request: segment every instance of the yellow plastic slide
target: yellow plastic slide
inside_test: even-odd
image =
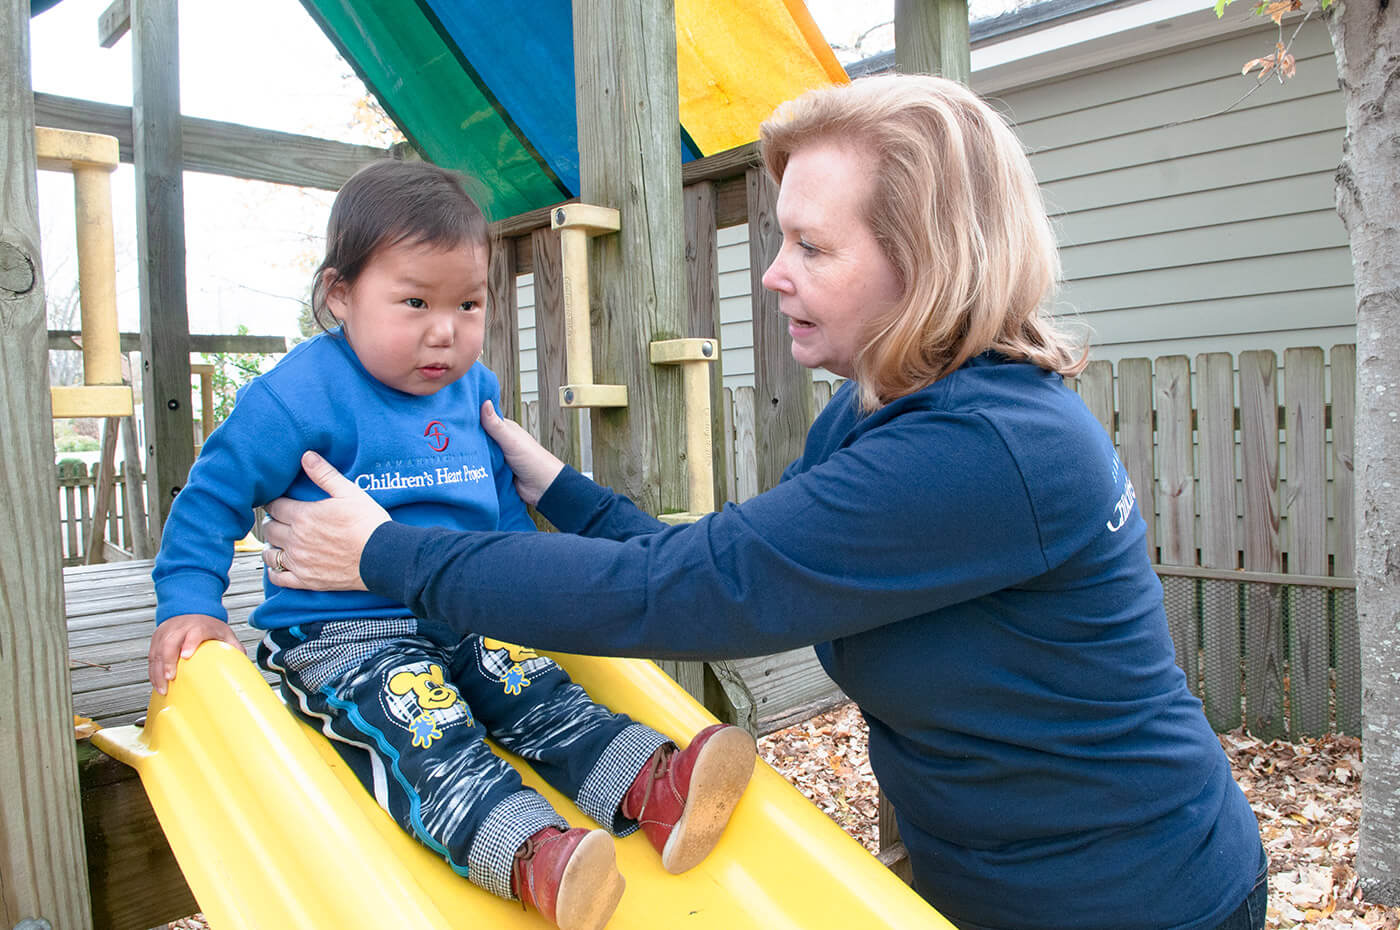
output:
[[[245,655],[212,641],[182,664],[167,696],[152,695],[146,726],[102,729],[92,739],[100,748],[137,769],[179,864],[213,930],[321,928],[328,930],[382,930],[386,928],[546,928],[543,917],[477,889],[398,827],[374,802],[324,738],[292,716]],[[628,885],[610,928],[764,928],[952,929],[950,925],[765,764],[761,763],[718,848],[699,867],[677,877],[663,871],[658,856],[640,832],[618,843],[619,865]],[[714,718],[649,661],[555,656],[596,700],[684,741]],[[507,756],[574,826],[593,824],[516,759]]]

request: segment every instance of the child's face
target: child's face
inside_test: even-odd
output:
[[[326,295],[328,308],[345,324],[345,335],[364,368],[385,385],[413,395],[429,396],[463,376],[481,355],[484,337],[488,273],[486,249],[477,243],[448,247],[402,243],[376,250],[352,285],[333,283]]]

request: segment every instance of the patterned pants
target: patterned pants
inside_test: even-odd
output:
[[[411,618],[311,623],[267,632],[258,649],[258,664],[279,676],[284,699],[297,714],[325,734],[378,802],[410,834],[443,856],[455,871],[494,894],[509,899],[513,853],[539,828],[569,825],[537,791],[524,787],[517,772],[485,744],[486,735],[529,762],[542,778],[610,832],[620,836],[636,830],[636,823],[620,816],[622,796],[655,750],[669,739],[595,703],[553,661],[524,648],[472,634],[458,641],[447,627]]]

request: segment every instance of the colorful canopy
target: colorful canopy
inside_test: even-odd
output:
[[[411,141],[434,163],[459,170],[481,182],[482,206],[496,220],[577,196],[579,181],[571,2],[563,0],[301,0]],[[754,141],[758,125],[780,102],[813,87],[847,81],[846,75],[801,0],[675,0],[682,147],[684,161]]]

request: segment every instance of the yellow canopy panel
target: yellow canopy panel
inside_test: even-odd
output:
[[[543,917],[473,887],[381,811],[326,740],[291,715],[244,654],[212,641],[183,662],[166,698],[153,694],[145,727],[101,729],[92,742],[137,769],[185,877],[213,930],[320,928],[328,930],[382,930],[387,927],[440,928],[545,928]],[[642,833],[618,842],[618,858],[628,886],[610,928],[645,930],[682,927],[768,930],[952,928],[934,910],[761,761],[725,835],[708,860],[680,877],[667,874]],[[595,699],[683,741],[715,719],[649,661],[556,656]],[[573,825],[592,826],[591,822],[514,758],[507,756]]]
[[[801,0],[675,0],[680,108],[683,124],[701,152],[714,153],[754,141],[758,125],[772,114],[775,104],[796,96],[811,88],[849,81],[847,76]]]

